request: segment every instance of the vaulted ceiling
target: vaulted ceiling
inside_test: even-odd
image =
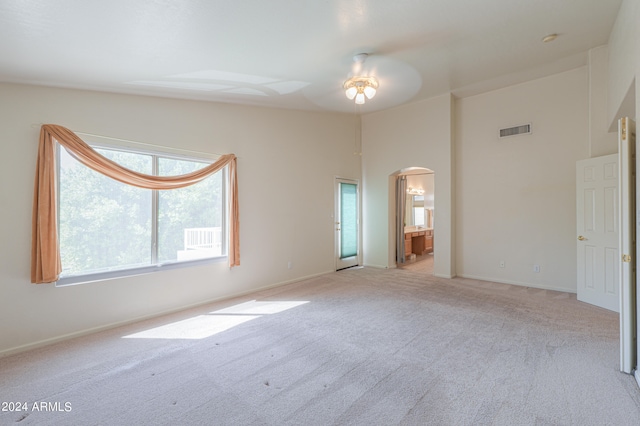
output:
[[[457,96],[466,96],[586,65],[588,49],[606,44],[622,0],[211,0],[0,0],[0,81],[297,109],[366,113],[449,92]],[[353,74],[376,76],[380,85],[377,96],[358,107],[346,98],[341,84]],[[370,54],[362,66],[352,60],[358,53]],[[554,33],[559,35],[554,42],[542,43],[543,36]]]

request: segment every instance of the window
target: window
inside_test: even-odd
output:
[[[225,194],[224,169],[201,182],[185,188],[162,191],[142,189],[121,183],[94,171],[81,164],[63,149],[59,149],[58,174],[59,190],[58,209],[60,252],[63,269],[58,285],[98,280],[153,271],[163,267],[173,267],[202,262],[226,255],[225,234]],[[209,159],[180,157],[175,155],[136,151],[118,148],[93,146],[97,152],[123,166],[141,173],[163,176],[179,175],[191,172],[211,163]]]

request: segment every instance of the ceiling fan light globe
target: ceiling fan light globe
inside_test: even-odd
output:
[[[364,89],[364,93],[368,99],[370,99],[374,97],[376,93],[376,89],[374,87],[370,86],[366,86]]]
[[[358,104],[364,104],[365,102],[365,95],[362,93],[358,93],[355,97],[355,103]]]
[[[351,86],[345,92],[348,99],[353,100],[357,93],[357,91],[356,87],[352,86]]]

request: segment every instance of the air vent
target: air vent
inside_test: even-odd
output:
[[[500,129],[499,133],[499,137],[501,138],[519,135],[527,134],[531,134],[531,124],[527,124],[508,128]]]

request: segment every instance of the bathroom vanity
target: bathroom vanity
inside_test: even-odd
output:
[[[406,226],[404,232],[405,254],[413,253],[417,255],[421,255],[433,252],[433,228],[427,228],[420,226]]]

